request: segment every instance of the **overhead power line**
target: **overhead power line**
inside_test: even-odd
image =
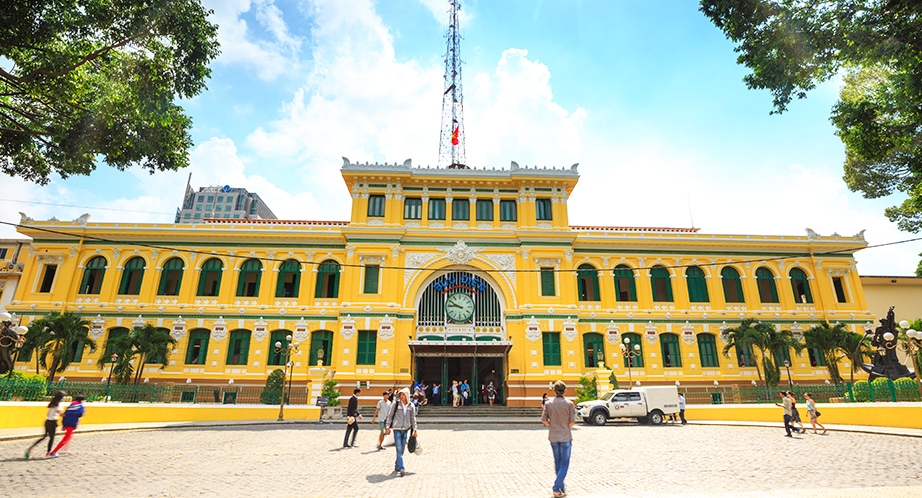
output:
[[[162,212],[137,210],[118,208],[109,208],[90,206],[43,202],[37,201],[32,201],[13,199],[4,199],[0,198],[0,202],[8,202],[50,206],[75,208],[99,210],[148,214],[156,214],[175,215],[175,213]]]

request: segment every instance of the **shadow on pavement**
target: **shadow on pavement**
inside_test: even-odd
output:
[[[375,474],[366,476],[367,483],[375,484],[383,482],[400,478],[396,472],[394,472],[387,474]],[[412,476],[414,473],[407,471],[404,476]]]

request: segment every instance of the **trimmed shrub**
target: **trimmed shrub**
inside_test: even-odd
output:
[[[901,378],[894,381],[894,385],[898,401],[918,401],[922,400],[922,396],[920,396],[920,389],[915,379],[907,378]]]
[[[11,377],[4,376],[0,378],[0,399],[5,400],[39,401],[45,399],[47,392],[47,382],[45,376],[26,373],[14,370]]]
[[[868,381],[864,380],[860,380],[855,382],[852,389],[856,402],[866,402],[870,401],[869,386]]]
[[[339,383],[331,378],[330,380],[324,381],[322,390],[321,395],[328,398],[328,406],[332,407],[340,405],[341,401],[339,400],[340,392],[336,387]]]
[[[597,386],[595,377],[589,378],[582,375],[579,379],[579,384],[583,387],[577,387],[576,390],[577,394],[576,403],[598,399]]]
[[[260,394],[260,401],[264,404],[279,404],[281,401],[282,392],[285,381],[285,375],[283,370],[279,369],[275,369],[268,375],[264,389]]]

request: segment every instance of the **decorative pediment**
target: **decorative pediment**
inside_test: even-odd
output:
[[[133,328],[142,328],[146,326],[147,322],[143,319],[142,315],[138,315],[138,316],[132,323]]]
[[[790,330],[794,339],[799,342],[799,341],[803,340],[803,328],[795,321],[791,324]]]
[[[381,339],[385,341],[389,340],[394,337],[394,332],[393,323],[389,316],[386,313],[384,317],[379,324],[378,335]]]
[[[475,249],[467,246],[463,241],[459,240],[456,245],[441,251],[445,252],[446,258],[453,262],[454,264],[463,265],[467,264],[476,257],[476,253],[480,251],[480,249]]]
[[[268,335],[268,324],[261,316],[254,324],[253,338],[258,342],[263,341]]]
[[[694,327],[687,320],[682,328],[682,339],[685,343],[690,345],[696,343],[695,331]]]
[[[606,338],[607,342],[611,344],[616,345],[620,344],[620,330],[617,324],[612,321],[611,320],[606,329]]]
[[[725,343],[729,342],[729,336],[727,331],[730,327],[724,320],[719,327],[719,336],[721,340]]]
[[[293,336],[294,340],[297,342],[303,343],[307,341],[309,337],[308,326],[306,322],[303,317],[295,324]]]
[[[174,339],[178,341],[184,337],[186,327],[186,323],[181,316],[178,316],[177,319],[172,322],[171,335]]]
[[[351,318],[351,315],[347,315],[345,319],[342,320],[341,325],[341,334],[344,339],[348,341],[354,336],[356,332],[355,325],[355,320]]]
[[[537,341],[541,338],[541,334],[540,325],[533,315],[528,323],[527,321],[525,335],[527,339],[533,342]]]
[[[563,326],[562,334],[566,337],[569,342],[573,342],[576,338],[578,334],[577,329],[577,324],[572,319],[572,317],[568,317]]]
[[[647,341],[651,344],[655,344],[657,340],[657,335],[658,330],[655,324],[650,320],[647,325],[644,326],[645,331],[644,335]]]
[[[94,340],[99,340],[104,333],[104,329],[105,321],[100,315],[96,315],[98,316],[91,321],[90,334]]]
[[[226,322],[223,318],[223,316],[219,316],[219,319],[215,322],[213,327],[211,337],[216,341],[224,340],[227,336],[227,329]]]

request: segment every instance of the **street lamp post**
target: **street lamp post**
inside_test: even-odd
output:
[[[635,344],[631,346],[629,337],[625,337],[622,345],[620,345],[621,353],[626,360],[629,373],[629,390],[632,382],[632,371],[631,373],[633,359],[638,357],[642,354],[640,350],[641,348],[639,344]]]
[[[113,372],[115,363],[119,357],[117,353],[113,353],[110,357],[110,368],[109,373],[107,378],[106,391],[105,402],[109,401],[110,393],[111,379]]]
[[[286,344],[283,348],[281,341],[276,341],[275,346],[275,350],[276,354],[284,354],[284,363],[286,370],[283,377],[282,390],[280,404],[280,409],[278,421],[284,421],[285,387],[284,378],[288,373],[287,371],[290,367],[289,360],[293,351],[297,351],[299,346],[299,342],[292,342],[292,335],[286,335]]]
[[[922,331],[917,331],[911,328],[911,323],[903,319],[899,325],[904,330],[907,337],[906,344],[909,350],[913,364],[913,368],[916,372],[915,378],[921,393],[922,391],[922,379],[920,379],[921,372],[918,371],[919,362],[917,356],[922,348]]]
[[[787,371],[787,374],[789,382],[789,388],[793,388],[793,384],[790,372],[790,361],[786,360],[783,363],[783,364]]]

